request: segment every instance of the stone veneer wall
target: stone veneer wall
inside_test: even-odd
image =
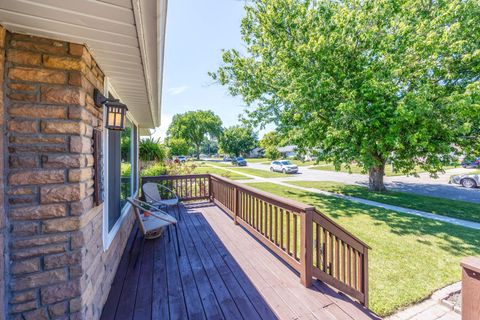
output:
[[[4,320],[6,315],[7,303],[5,294],[6,290],[6,261],[5,257],[9,255],[6,246],[7,232],[6,223],[5,200],[5,176],[4,172],[5,156],[5,138],[3,134],[0,137],[0,320]],[[4,109],[4,79],[5,49],[4,51],[5,44],[6,30],[0,25],[0,131],[1,133],[5,132]]]
[[[3,156],[8,157],[6,191],[9,262],[6,273],[9,315],[14,319],[98,319],[107,296],[117,267],[133,223],[133,215],[129,215],[107,251],[103,250],[102,238],[103,206],[93,207],[93,172],[92,139],[93,129],[103,129],[102,112],[94,106],[92,98],[95,87],[103,91],[104,75],[86,48],[82,45],[6,32],[4,82],[2,86],[6,94],[4,116],[6,122],[7,148],[3,147]],[[0,223],[0,242],[2,238],[1,231],[4,225]]]

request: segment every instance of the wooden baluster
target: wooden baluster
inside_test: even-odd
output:
[[[340,242],[338,238],[336,236],[335,238],[335,248],[336,246],[335,252],[336,264],[335,268],[336,276],[337,279],[340,279]]]
[[[358,289],[358,279],[357,274],[358,270],[357,263],[358,265],[357,258],[357,254],[355,249],[351,250],[353,251],[353,283],[352,287],[355,289]]]
[[[316,245],[316,250],[317,254],[316,259],[316,267],[320,269],[321,269],[321,264],[320,266],[321,260],[321,255],[320,257],[321,249],[321,229],[319,224],[315,223],[316,231],[316,239],[315,237]]]
[[[290,222],[291,224],[290,217],[290,211],[287,211],[286,214],[286,221],[287,219],[286,228],[286,236],[287,234],[286,241],[286,246],[287,252],[290,256],[291,255],[291,251],[290,238],[291,235],[290,230]]]
[[[301,255],[300,259],[301,269],[300,276],[301,274],[301,283],[306,287],[310,287],[312,283],[313,265],[313,221],[314,207],[308,208],[302,213],[300,217],[301,229]]]
[[[284,211],[281,207],[279,211],[280,219],[280,246],[283,250],[284,248]]]
[[[323,230],[323,248],[322,253],[323,267],[323,271],[326,272],[328,271],[328,257],[327,253],[328,249],[327,242],[328,237],[327,236],[328,231],[324,229]]]
[[[329,232],[329,251],[330,255],[329,260],[329,274],[333,276],[334,275],[333,270],[334,259],[333,258],[334,253],[333,249],[333,237],[332,233]]]
[[[368,272],[368,248],[364,248],[364,252],[362,256],[362,284],[362,291],[364,294],[364,298],[363,305],[367,307],[368,307],[369,303],[369,296],[368,294],[369,290],[368,286],[369,282],[368,277],[369,277]]]
[[[274,233],[275,237],[274,238],[274,242],[277,246],[279,242],[278,241],[278,208],[279,207],[275,206],[275,211],[274,218],[275,222],[274,227],[275,228]]]
[[[273,238],[273,234],[272,236],[273,228],[273,217],[272,206],[273,205],[269,204],[268,216],[269,220],[269,238],[272,242]]]
[[[293,255],[296,260],[298,257],[298,247],[297,228],[297,222],[298,218],[297,214],[294,213],[293,216],[293,240],[294,244],[293,249]]]

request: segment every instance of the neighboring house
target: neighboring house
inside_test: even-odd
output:
[[[160,124],[160,103],[167,0],[145,0],[65,1],[55,0],[15,1],[0,1],[0,130],[3,137],[0,141],[0,319],[99,319],[133,223],[133,215],[125,197],[138,194],[138,136]],[[94,106],[94,88],[105,95],[116,98],[128,106],[126,131],[105,130],[105,108]],[[125,157],[121,151],[121,136],[130,135]],[[121,177],[121,166],[128,166]]]
[[[280,153],[282,158],[293,158],[297,156],[297,146],[293,145],[288,145],[286,146],[277,148],[278,152]]]
[[[259,147],[257,147],[249,151],[248,157],[253,158],[260,158],[264,157],[264,149]]]

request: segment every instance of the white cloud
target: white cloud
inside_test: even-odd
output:
[[[168,89],[167,92],[168,94],[173,95],[177,95],[181,94],[186,91],[189,87],[184,85],[184,86],[173,87]]]
[[[172,121],[172,116],[168,114],[164,113],[162,113],[161,118],[161,125],[153,130],[153,133],[150,135],[155,139],[161,138],[159,140],[163,142],[166,136],[166,133]]]

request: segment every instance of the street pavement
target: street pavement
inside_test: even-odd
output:
[[[421,173],[418,177],[410,176],[401,176],[385,177],[385,184],[388,189],[444,198],[480,203],[480,188],[474,189],[469,189],[448,183],[450,176],[456,174],[468,172],[470,169],[457,168],[448,170],[443,174],[439,174],[438,178],[433,178],[427,173]],[[287,175],[283,178],[269,178],[282,181],[327,181],[340,182],[348,184],[354,184],[368,186],[368,175],[358,174],[351,174],[343,172],[327,171],[317,170],[306,167],[299,167],[299,174]],[[247,167],[264,170],[269,170],[269,164],[249,163]]]

